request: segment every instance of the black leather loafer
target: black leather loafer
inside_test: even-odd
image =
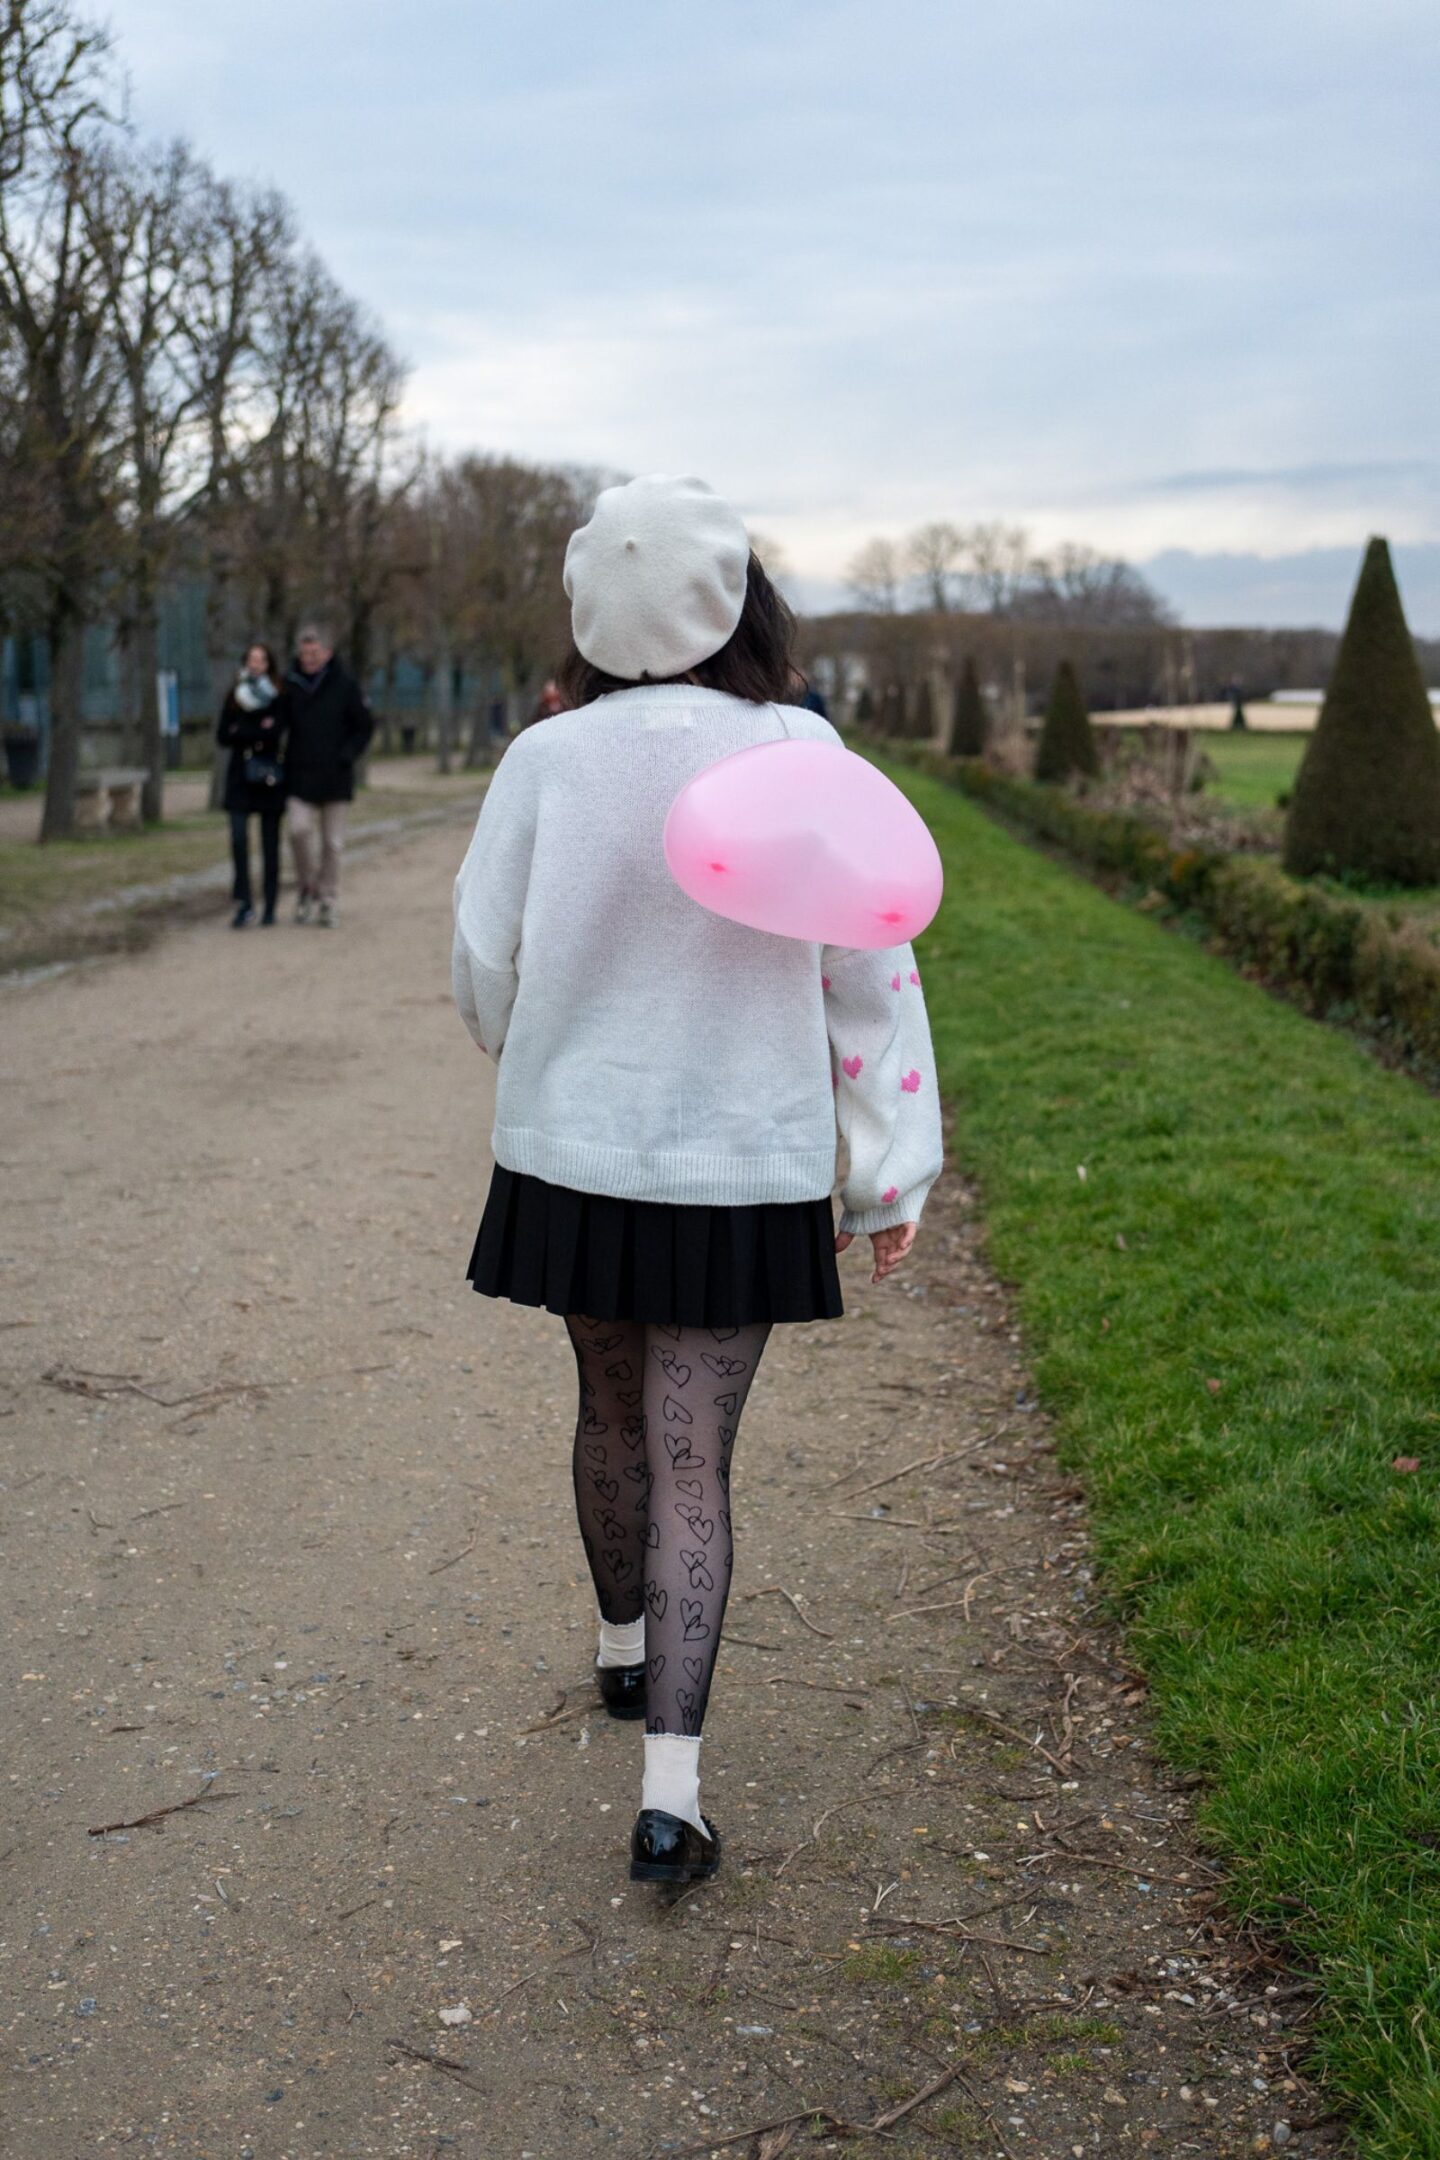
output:
[[[658,1809],[641,1809],[632,1832],[630,1876],[631,1880],[682,1883],[709,1879],[717,1875],[720,1859],[720,1837],[709,1817],[705,1819],[707,1836],[684,1820]]]
[[[597,1685],[602,1700],[611,1716],[622,1719],[639,1719],[646,1714],[646,1666],[642,1662],[631,1666],[596,1668]]]

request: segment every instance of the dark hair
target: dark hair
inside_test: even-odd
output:
[[[736,629],[723,647],[683,676],[667,678],[640,677],[638,681],[691,681],[758,704],[790,701],[796,680],[791,654],[796,622],[753,551],[749,556],[745,602]],[[573,708],[615,691],[635,687],[635,681],[604,673],[573,647],[555,677]]]
[[[250,653],[258,648],[266,655],[266,672],[270,679],[278,683],[280,676],[274,653],[265,641],[259,638],[252,638],[246,643],[240,655],[240,662],[242,669]]]

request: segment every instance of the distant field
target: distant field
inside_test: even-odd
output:
[[[1161,726],[1223,732],[1230,728],[1232,708],[1228,701],[1203,704],[1152,707],[1093,712],[1092,719],[1096,724],[1131,728]],[[1258,699],[1246,701],[1244,708],[1249,729],[1262,732],[1305,733],[1313,729],[1318,717],[1319,703],[1277,704]]]

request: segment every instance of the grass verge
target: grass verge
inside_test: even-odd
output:
[[[947,863],[948,896],[922,948],[942,1084],[957,1111],[957,1150],[982,1183],[995,1265],[1015,1282],[1038,1382],[1089,1488],[1098,1558],[1153,1686],[1160,1744],[1171,1763],[1206,1775],[1203,1823],[1231,1859],[1236,1906],[1283,1934],[1319,1973],[1326,1993],[1317,2065],[1358,2116],[1370,2160],[1440,2160],[1440,1306],[1440,1102],[1330,1033],[1010,837],[951,788],[891,765],[933,829]]]
[[[179,814],[157,828],[37,845],[33,839],[0,839],[0,973],[107,954],[142,949],[166,922],[227,909],[229,837],[225,814],[206,810]],[[413,820],[452,808],[458,818],[478,806],[486,775],[469,772],[406,787],[371,786],[356,797],[349,828],[354,840],[394,820]],[[199,890],[184,882],[214,869],[220,882]],[[251,870],[259,885],[259,835],[251,826]],[[282,840],[282,884],[291,877],[288,840]]]

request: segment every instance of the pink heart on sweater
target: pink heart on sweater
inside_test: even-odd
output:
[[[920,977],[918,971],[912,970],[909,977],[910,982],[915,986],[919,986],[920,982]]]
[[[890,1206],[898,1197],[898,1188],[893,1185],[882,1194],[882,1204]]]
[[[842,1064],[845,1074],[852,1079],[857,1078],[863,1069],[863,1058],[859,1056],[843,1058]]]
[[[918,1070],[913,1069],[902,1078],[900,1083],[902,1090],[913,1094],[919,1091],[921,1083],[921,1076]]]
[[[832,986],[831,979],[827,976],[822,975],[822,990],[829,991]]]
[[[890,986],[893,991],[898,992],[901,987],[901,978],[898,972],[891,977]]]

